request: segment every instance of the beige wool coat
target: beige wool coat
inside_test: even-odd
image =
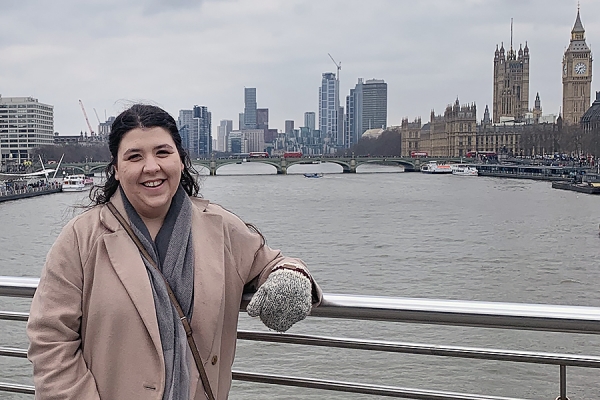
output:
[[[148,275],[136,245],[106,206],[97,206],[72,219],[64,228],[49,252],[31,308],[27,331],[30,342],[28,357],[33,364],[36,399],[71,400],[162,400],[165,376],[165,370],[155,309]],[[248,284],[256,287],[263,283],[272,269],[280,264],[291,263],[305,267],[301,260],[284,257],[280,252],[261,245],[261,237],[236,216],[220,207],[202,199],[192,198],[193,205],[192,230],[195,262],[193,314],[191,328],[216,399],[227,399],[231,381],[231,367],[234,358],[238,317],[243,288]],[[190,399],[205,400],[205,396],[195,365],[191,359]],[[122,214],[126,215],[119,192],[110,200]],[[314,305],[319,303],[322,295],[318,286],[313,282]]]

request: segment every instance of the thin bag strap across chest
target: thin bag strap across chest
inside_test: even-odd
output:
[[[164,282],[170,299],[176,310],[179,316],[184,328],[190,348],[202,382],[207,399],[211,400],[215,399],[198,350],[192,335],[192,330],[190,325],[166,279],[148,252],[125,219],[112,203],[109,202],[105,204],[117,219],[126,231],[138,248],[143,257],[158,271]]]

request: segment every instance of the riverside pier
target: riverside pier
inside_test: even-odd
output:
[[[27,198],[62,192],[62,184],[58,182],[46,182],[35,184],[29,184],[13,182],[7,182],[0,186],[0,203],[2,202]]]

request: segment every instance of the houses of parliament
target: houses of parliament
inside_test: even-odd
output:
[[[460,104],[459,99],[447,106],[443,114],[431,113],[429,122],[422,126],[420,117],[411,122],[406,117],[400,125],[402,156],[410,156],[413,151],[426,152],[433,157],[461,157],[473,151],[522,156],[530,156],[560,152],[584,152],[582,143],[576,143],[574,149],[567,133],[579,129],[584,132],[600,128],[600,92],[591,108],[592,57],[591,50],[586,43],[585,32],[578,9],[574,25],[571,31],[570,43],[563,56],[562,65],[563,100],[560,116],[543,116],[539,92],[535,97],[533,110],[529,108],[529,48],[527,42],[515,50],[512,43],[512,25],[510,46],[506,50],[503,44],[497,46],[494,54],[492,114],[486,104],[483,120],[478,123],[476,104]],[[586,115],[595,115],[592,122]],[[594,152],[598,156],[597,147]]]

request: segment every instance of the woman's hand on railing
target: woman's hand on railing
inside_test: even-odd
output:
[[[312,300],[312,285],[310,280],[300,272],[284,268],[272,272],[264,284],[260,286],[247,307],[248,314],[253,317],[259,316],[262,322],[271,329],[281,332],[285,332],[294,324],[304,319],[310,313]]]

